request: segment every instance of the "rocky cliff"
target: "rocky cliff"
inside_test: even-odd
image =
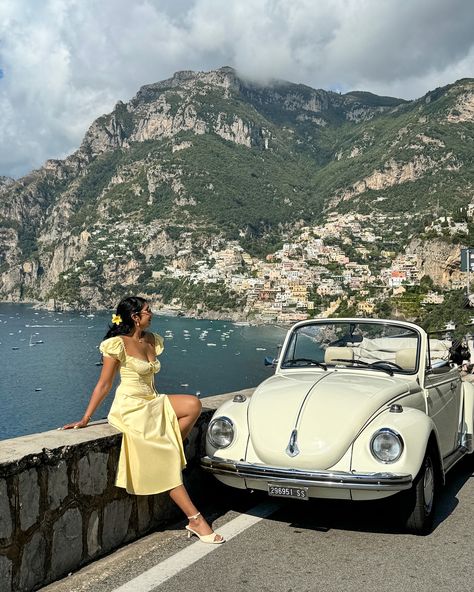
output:
[[[64,160],[49,160],[43,167],[16,181],[0,176],[0,298],[7,300],[50,300],[75,306],[108,306],[123,293],[133,291],[152,293],[157,287],[156,277],[169,265],[189,273],[208,257],[209,249],[223,248],[228,241],[235,241],[252,256],[265,257],[303,224],[318,222],[333,210],[366,212],[372,210],[400,216],[401,229],[396,247],[400,252],[417,236],[416,252],[423,253],[425,228],[440,211],[471,223],[469,205],[474,197],[471,148],[467,144],[473,138],[474,82],[466,79],[411,102],[359,92],[340,94],[280,81],[264,86],[241,79],[233,69],[226,67],[210,72],[177,72],[172,78],[142,87],[129,103],[118,102],[113,111],[93,122],[78,150]],[[449,285],[449,262],[432,272],[440,283]],[[236,303],[229,292],[225,296],[228,307]],[[431,261],[426,263],[426,273],[432,273]],[[457,241],[469,241],[468,232]]]

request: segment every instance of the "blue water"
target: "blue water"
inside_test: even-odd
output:
[[[81,418],[101,369],[96,363],[100,361],[98,346],[106,331],[110,313],[97,313],[91,318],[75,313],[56,313],[36,310],[27,305],[0,304],[0,357],[2,364],[0,375],[0,440],[51,429]],[[157,391],[165,393],[198,393],[203,397],[255,386],[273,372],[262,363],[265,356],[274,356],[286,332],[282,328],[270,326],[240,326],[224,321],[198,320],[179,317],[154,316],[151,329],[165,337],[165,350],[160,357],[162,368],[156,379]],[[106,417],[113,398],[113,390],[92,418],[99,419]]]

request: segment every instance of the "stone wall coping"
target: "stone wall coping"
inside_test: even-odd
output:
[[[40,455],[44,456],[45,451],[51,451],[66,447],[72,447],[120,434],[117,430],[108,424],[107,420],[103,419],[91,423],[87,428],[78,430],[53,430],[0,441],[0,466],[7,464],[18,462],[26,457]],[[233,392],[202,398],[203,410],[216,410],[221,404],[239,394],[251,396],[255,389],[251,388]]]

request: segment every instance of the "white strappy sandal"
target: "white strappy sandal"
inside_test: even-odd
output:
[[[201,535],[193,529],[188,525],[186,525],[186,529],[188,532],[188,538],[191,538],[192,535],[196,535],[200,540],[202,542],[212,544],[220,544],[226,541],[222,536],[217,534],[218,533],[213,532],[207,535]],[[200,511],[198,513],[192,516],[187,516],[188,520],[197,520],[201,515]],[[216,536],[221,536],[221,538],[216,540]]]

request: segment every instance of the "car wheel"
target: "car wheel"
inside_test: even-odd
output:
[[[431,531],[433,524],[436,496],[436,476],[435,467],[431,453],[427,451],[420,470],[410,490],[402,495],[402,514],[406,530],[415,534],[423,535],[427,534]]]

